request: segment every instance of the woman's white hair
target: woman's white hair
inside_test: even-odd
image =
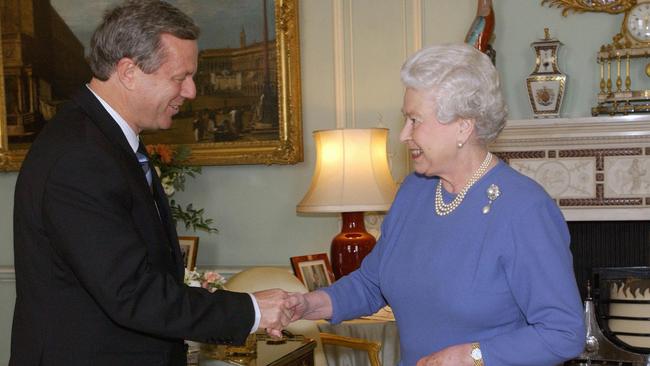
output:
[[[442,123],[449,123],[458,119],[474,119],[478,139],[487,144],[495,139],[504,127],[507,114],[507,107],[501,92],[498,74],[489,57],[468,44],[450,44],[433,46],[422,49],[410,57],[403,65],[401,71],[401,78],[404,86],[420,91],[431,92],[433,102],[436,108],[437,119]]]

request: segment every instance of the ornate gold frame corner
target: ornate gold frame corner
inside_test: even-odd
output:
[[[541,0],[541,6],[545,6],[561,8],[563,16],[567,16],[571,10],[576,13],[591,12],[605,12],[611,14],[616,14],[624,12],[631,8],[636,4],[636,0],[617,0],[602,4],[597,2],[588,2],[584,0]]]
[[[0,171],[14,171],[19,169],[20,165],[27,151],[9,151],[8,141],[6,112],[4,84],[4,56],[2,43],[0,40]]]

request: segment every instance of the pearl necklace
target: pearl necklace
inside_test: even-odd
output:
[[[463,188],[457,195],[451,203],[445,204],[442,197],[442,180],[439,180],[435,194],[435,211],[438,216],[444,216],[449,214],[455,210],[462,202],[467,192],[483,175],[486,171],[492,160],[493,155],[489,152],[488,152],[484,160],[479,167],[474,173]]]

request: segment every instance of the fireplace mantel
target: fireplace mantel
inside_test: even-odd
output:
[[[509,120],[496,142],[489,148],[515,169],[539,182],[558,203],[568,221],[595,221],[650,220],[650,115],[631,115],[627,116],[576,118],[522,120]]]

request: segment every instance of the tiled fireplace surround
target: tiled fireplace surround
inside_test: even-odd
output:
[[[627,116],[559,119],[511,120],[490,149],[515,169],[539,182],[557,202],[569,223],[572,239],[571,245],[578,284],[584,296],[585,283],[591,276],[591,268],[609,266],[650,266],[650,115],[631,115]]]

